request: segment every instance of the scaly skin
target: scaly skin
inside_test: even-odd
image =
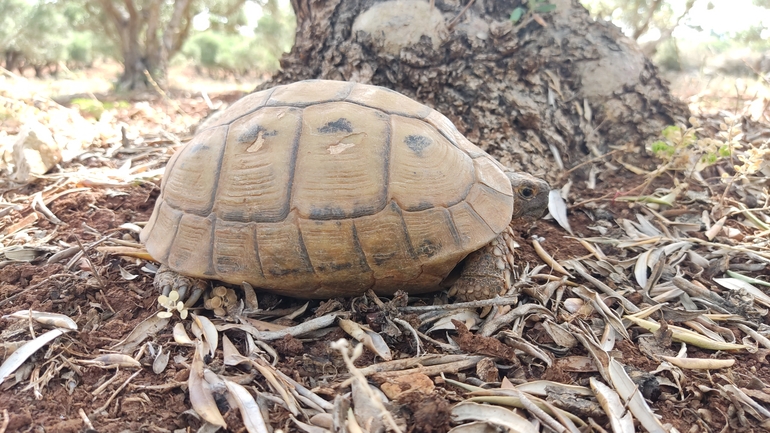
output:
[[[524,173],[507,172],[514,190],[514,208],[511,224],[500,235],[487,245],[466,257],[460,276],[449,291],[449,295],[461,302],[487,299],[500,295],[505,295],[512,286],[514,262],[513,250],[515,245],[513,228],[533,221],[542,217],[547,209],[550,187],[547,182]]]
[[[179,299],[183,301],[185,306],[189,308],[195,304],[203,293],[208,287],[207,281],[203,279],[184,276],[162,264],[156,273],[154,280],[154,287],[163,295],[167,297],[172,290],[176,290],[179,294]],[[190,292],[188,297],[188,290]]]

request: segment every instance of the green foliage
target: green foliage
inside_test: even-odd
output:
[[[517,23],[527,12],[537,13],[539,14],[551,12],[556,9],[556,5],[548,3],[548,0],[529,0],[525,2],[526,7],[522,6],[517,7],[511,12],[510,19],[513,23]]]
[[[255,36],[270,54],[277,59],[285,52],[290,50],[294,42],[294,38],[296,23],[293,11],[287,6],[281,8],[274,2],[272,7],[267,7],[263,9],[264,13],[258,22],[254,32]]]
[[[128,17],[123,0],[107,0],[100,2],[85,0],[0,0],[0,63],[10,69],[21,70],[28,67],[40,67],[65,62],[70,69],[87,67],[100,57],[123,61],[127,43],[131,43],[142,61],[150,61],[147,66],[150,71],[162,54],[152,51],[153,44],[148,29],[149,15],[155,5],[159,13],[159,26],[154,38],[156,42],[162,40],[174,6],[174,1],[133,0],[142,17],[135,41],[125,41],[105,8],[109,4],[122,16]],[[225,71],[232,74],[261,73],[274,71],[279,67],[278,58],[292,47],[295,22],[288,0],[193,0],[188,15],[183,17],[179,32],[184,57],[209,70]],[[196,33],[192,25],[195,15],[208,18],[209,30]],[[262,8],[258,21],[247,14],[246,2]],[[169,47],[167,53],[172,57],[177,47]]]
[[[33,67],[37,68],[66,59],[66,45],[69,34],[69,30],[66,19],[54,5],[47,4],[42,1],[10,0],[0,0],[0,46],[7,59],[13,58],[13,64],[6,64],[6,68]]]
[[[683,69],[682,61],[678,44],[675,39],[670,39],[660,44],[654,58],[656,64],[662,68],[671,71],[682,71]]]
[[[740,124],[733,119],[727,119],[722,130],[717,134],[716,138],[703,137],[703,131],[698,120],[692,116],[689,128],[679,125],[666,126],[661,133],[662,139],[651,144],[650,149],[655,156],[661,159],[665,163],[655,172],[661,172],[667,170],[685,170],[691,175],[695,172],[699,172],[723,159],[731,156],[733,150],[740,147],[738,143],[742,135],[740,131]]]
[[[237,35],[230,35],[209,30],[195,35],[186,43],[183,49],[183,55],[198,65],[203,66],[212,76],[221,73],[239,75],[246,75],[250,72],[259,73],[276,71],[278,67],[278,59],[264,43],[255,37],[248,37]]]
[[[83,67],[91,64],[94,60],[93,43],[93,35],[83,32],[75,32],[72,36],[67,46],[67,59],[70,64],[70,69],[74,66]]]
[[[202,66],[212,75],[223,74],[245,75],[251,73],[261,74],[267,72],[273,72],[279,68],[278,60],[282,54],[290,49],[293,43],[293,39],[295,22],[293,14],[286,4],[283,8],[272,2],[267,6],[263,7],[263,14],[258,21],[252,37],[238,33],[230,33],[218,30],[209,30],[195,34],[187,41],[182,50],[182,54],[196,64]]]
[[[646,34],[651,33],[664,34],[675,28],[682,13],[680,9],[684,7],[688,12],[692,5],[692,1],[676,0],[659,1],[651,0],[634,0],[630,1],[612,0],[582,0],[583,4],[594,17],[610,21],[623,28],[627,35],[637,39]]]
[[[130,104],[126,101],[106,102],[103,103],[96,99],[76,98],[71,101],[72,105],[78,108],[78,109],[82,115],[93,117],[98,120],[105,111],[117,108],[129,108]]]

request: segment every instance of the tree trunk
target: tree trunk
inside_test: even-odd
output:
[[[179,49],[189,34],[194,13],[191,0],[175,0],[170,11],[170,17],[166,17],[162,8],[164,2],[150,2],[149,6],[143,9],[139,8],[133,0],[101,0],[99,4],[112,25],[110,29],[114,31],[112,38],[119,42],[124,64],[124,70],[117,84],[118,90],[143,90],[151,87],[150,78],[161,88],[165,87],[168,63],[170,59]]]
[[[436,0],[433,9],[430,1],[376,0],[291,0],[297,17],[296,41],[293,50],[281,59],[282,71],[260,88],[311,78],[359,81],[391,88],[433,107],[451,119],[462,133],[510,167],[556,181],[564,170],[607,152],[610,147],[631,143],[644,153],[644,143],[657,136],[666,125],[684,121],[688,115],[687,106],[673,98],[650,61],[645,58],[637,46],[610,23],[594,22],[577,0],[552,0],[555,11],[538,15],[528,10],[516,24],[509,20],[513,10],[523,6],[520,0],[474,0],[466,11],[467,0]]]

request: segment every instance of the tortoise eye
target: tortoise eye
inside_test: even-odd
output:
[[[534,189],[530,187],[525,187],[520,190],[520,194],[523,198],[527,199],[532,198],[535,194]]]

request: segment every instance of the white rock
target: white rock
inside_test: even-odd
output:
[[[62,160],[61,148],[54,139],[50,130],[39,122],[33,120],[23,126],[14,143],[11,163],[15,168],[10,177],[14,181],[20,183],[27,182],[32,174],[41,175],[47,172]]]

